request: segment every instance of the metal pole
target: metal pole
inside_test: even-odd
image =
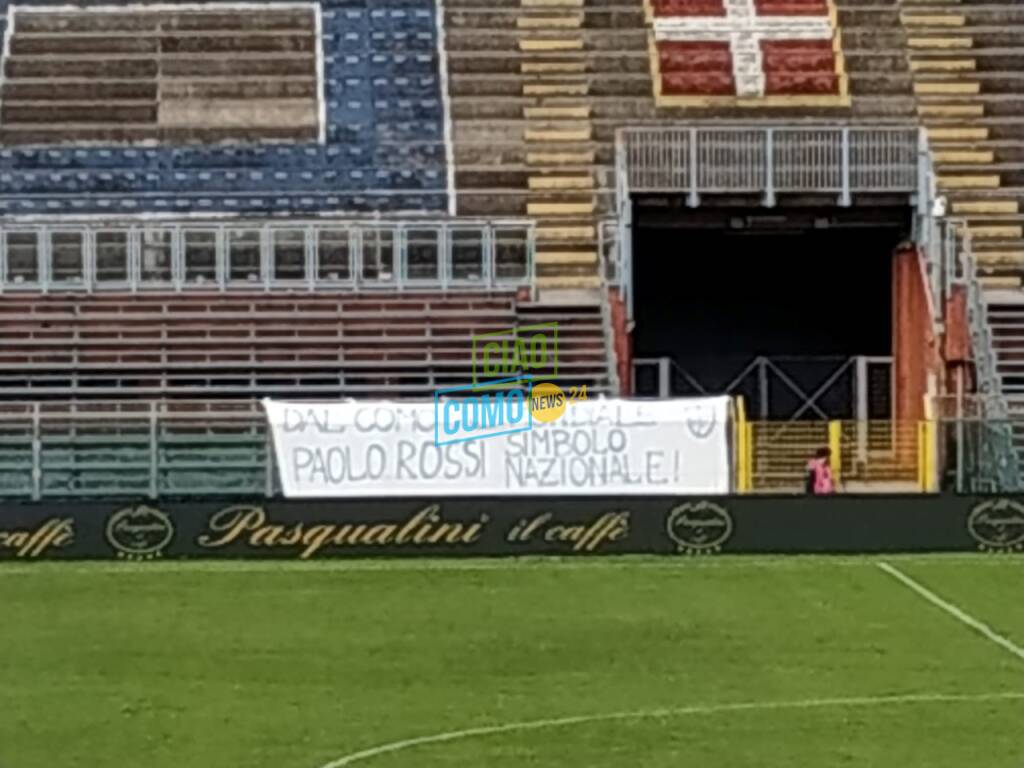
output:
[[[956,372],[956,449],[957,454],[956,465],[956,490],[959,494],[964,492],[964,478],[965,474],[964,459],[964,390],[963,371],[962,367],[957,367]]]
[[[843,207],[849,207],[851,204],[851,180],[850,157],[850,128],[844,127],[841,132],[841,193],[839,201],[839,205]]]
[[[670,389],[670,358],[666,357],[662,357],[658,359],[659,378],[659,397],[664,398],[669,397]]]
[[[41,448],[40,405],[37,401],[32,408],[32,467],[31,471],[32,489],[32,501],[38,501],[41,497],[41,481],[42,477],[41,456]]]
[[[759,408],[760,418],[763,422],[769,419],[769,409],[768,405],[769,397],[768,374],[767,360],[764,358],[760,358],[757,363],[759,387]]]
[[[775,136],[773,129],[769,128],[766,132],[765,137],[765,193],[763,202],[764,206],[770,208],[775,206],[776,202],[775,188],[774,149],[775,144],[774,140]]]
[[[687,205],[694,208],[700,206],[698,163],[698,133],[696,128],[690,128],[688,132],[688,165],[687,170],[689,185],[689,193],[687,199]]]
[[[159,448],[158,439],[158,420],[157,416],[156,403],[150,403],[149,412],[149,451],[150,455],[149,478],[149,497],[155,500],[158,496],[158,479],[159,467],[158,452]]]
[[[857,461],[866,463],[867,459],[868,396],[868,383],[867,366],[868,362],[866,356],[856,356],[856,368],[855,384],[857,432]]]
[[[265,486],[264,493],[267,498],[272,498],[274,494],[274,483],[275,461],[274,455],[272,430],[268,420],[265,427]]]

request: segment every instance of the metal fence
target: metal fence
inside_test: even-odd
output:
[[[912,126],[828,126],[806,127],[692,126],[669,128],[631,128],[620,131],[617,142],[629,193],[687,192],[690,205],[698,205],[701,194],[762,193],[768,206],[774,204],[777,193],[836,193],[841,205],[850,205],[852,193],[868,192],[916,194],[924,191],[920,159],[923,138],[919,129]]]
[[[106,403],[0,405],[0,497],[21,500],[123,497],[211,497],[241,495],[276,495],[278,486],[265,416],[257,403],[240,401],[206,402],[166,402],[152,403]],[[970,419],[916,422],[862,421],[738,422],[736,459],[737,487],[748,492],[802,492],[807,461],[820,447],[831,447],[841,490],[907,492],[945,488],[968,492],[1000,492],[1016,489],[1003,486],[998,466],[1007,456],[991,436],[1009,431],[1024,437],[1024,423],[1002,423]]]
[[[81,292],[167,290],[362,290],[378,288],[393,290],[480,288],[531,285],[533,276],[534,232],[531,221],[425,220],[200,221],[76,222],[7,225],[0,228],[0,291]]]
[[[740,487],[751,492],[801,492],[803,488],[808,460],[822,447],[831,449],[833,472],[841,490],[907,492],[935,490],[935,422],[852,421],[755,422],[746,423],[747,435],[741,443],[747,455],[739,457]]]
[[[272,494],[276,485],[264,416],[256,403],[196,404],[146,403],[4,406],[0,412],[0,496],[33,499],[123,496],[202,496],[240,494]]]
[[[849,126],[835,125],[804,126],[688,125],[620,129],[616,135],[615,176],[615,220],[602,226],[604,273],[610,284],[617,285],[626,304],[628,317],[633,318],[632,273],[632,194],[685,194],[688,206],[700,206],[702,194],[759,194],[765,206],[775,206],[779,194],[835,195],[838,205],[851,206],[854,193],[882,193],[905,195],[923,217],[928,215],[933,195],[934,180],[924,130],[914,125]]]

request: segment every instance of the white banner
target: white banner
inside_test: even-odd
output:
[[[727,494],[730,490],[728,397],[647,401],[614,399],[594,399],[570,404],[561,418],[549,424],[535,420],[529,430],[439,445],[435,444],[435,403],[381,401],[310,403],[265,401],[282,488],[286,497],[504,496],[511,495],[692,495]]]

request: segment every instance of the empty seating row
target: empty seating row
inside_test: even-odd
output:
[[[600,308],[541,309],[519,305],[513,292],[454,295],[386,296],[255,294],[211,297],[199,295],[12,295],[0,297],[0,399],[7,401],[40,398],[164,398],[206,396],[236,398],[272,396],[307,397],[368,396],[431,397],[435,388],[470,384],[483,361],[480,334],[498,334],[498,339],[512,340],[510,329],[535,322],[558,322],[557,377],[565,386],[587,385],[594,393],[609,390],[608,353]]]
[[[205,214],[225,212],[242,214],[255,213],[269,215],[310,215],[326,211],[344,211],[348,213],[418,213],[444,210],[449,202],[447,193],[396,194],[392,192],[374,192],[343,194],[290,194],[288,190],[280,190],[276,195],[235,193],[218,197],[184,193],[174,196],[155,194],[140,196],[130,194],[114,196],[104,195],[81,195],[73,197],[40,194],[30,198],[24,195],[0,197],[0,214],[15,216],[61,215],[68,214],[133,214],[143,211],[154,213]]]

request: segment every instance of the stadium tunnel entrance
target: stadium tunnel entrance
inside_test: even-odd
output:
[[[911,235],[912,209],[903,200],[849,207],[807,205],[770,209],[755,205],[687,208],[683,200],[633,198],[633,327],[634,391],[638,396],[682,396],[718,393],[742,394],[752,418],[887,419],[892,416],[893,253]]]

